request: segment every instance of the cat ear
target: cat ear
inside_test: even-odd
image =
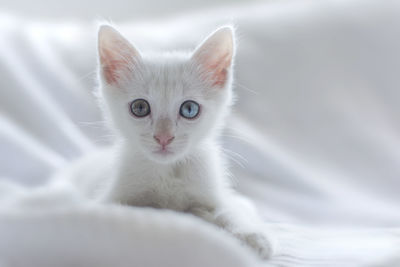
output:
[[[119,82],[121,78],[125,78],[132,74],[134,66],[139,62],[141,58],[139,53],[120,33],[110,26],[106,25],[102,25],[99,30],[98,35],[98,48],[100,67],[101,75],[108,84],[115,84]]]
[[[218,29],[213,33],[201,44],[197,47],[192,57],[194,61],[201,65],[202,71],[204,71],[208,78],[212,80],[214,86],[220,87],[224,87],[229,77],[229,72],[231,68],[232,63],[234,54],[234,37],[233,28],[229,26],[226,26]]]

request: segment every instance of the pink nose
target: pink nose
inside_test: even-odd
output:
[[[171,143],[173,141],[174,137],[175,136],[160,134],[159,135],[155,135],[154,138],[158,143],[164,147]]]

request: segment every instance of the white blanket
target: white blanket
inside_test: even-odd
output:
[[[183,48],[190,49],[217,25],[232,21],[237,27],[239,47],[237,54],[235,90],[238,98],[226,132],[222,139],[230,155],[238,189],[255,202],[277,241],[276,255],[266,264],[275,266],[400,266],[400,83],[398,71],[400,67],[400,1],[365,0],[361,1],[313,1],[299,0],[256,4],[185,15],[165,20],[152,20],[148,22],[127,22],[117,26],[142,50]],[[0,174],[2,180],[33,186],[41,184],[55,171],[82,155],[108,143],[108,135],[91,92],[95,84],[95,42],[96,26],[81,22],[58,23],[34,21],[6,14],[0,14]],[[74,189],[59,189],[58,193],[27,191],[4,182],[0,186],[0,266],[95,266],[110,266],[113,261],[119,266],[255,266],[255,256],[222,232],[195,218],[169,212],[142,209],[76,204],[69,196]],[[42,209],[33,208],[36,201],[40,201]]]

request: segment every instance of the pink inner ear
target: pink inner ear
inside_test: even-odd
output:
[[[116,55],[116,51],[111,51],[107,49],[103,49],[100,54],[100,59],[103,75],[107,83],[111,84],[116,83],[121,79],[121,76],[125,76],[129,75],[130,69],[130,65],[133,64],[133,59],[128,56],[127,58],[124,58],[120,55]]]
[[[214,86],[223,87],[225,84],[227,80],[228,76],[228,71],[231,64],[231,57],[229,53],[227,53],[219,59],[216,63],[206,66],[207,70],[211,73],[211,77],[210,78],[214,81],[212,85]]]
[[[229,72],[231,67],[232,59],[233,61],[234,48],[233,31],[231,27],[222,27],[209,36],[195,51],[192,57],[201,67],[204,72],[206,79],[211,79],[212,85],[221,88],[225,86],[229,77]]]
[[[121,59],[117,59],[113,58],[115,57],[114,53],[106,49],[105,49],[103,50],[102,50],[100,55],[102,67],[103,75],[107,83],[111,84],[116,83],[117,83],[120,78],[121,74],[124,70],[126,73],[129,69],[127,60]]]
[[[215,83],[214,81],[213,86],[223,87],[225,85],[227,78],[227,71],[226,69],[222,69],[218,74],[214,75],[213,79],[214,79]]]
[[[134,66],[140,58],[138,51],[121,35],[115,30],[109,26],[102,26],[99,31],[98,45],[101,73],[105,81],[109,84],[116,84],[125,78],[129,78],[133,73]]]

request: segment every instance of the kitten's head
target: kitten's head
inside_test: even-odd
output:
[[[101,94],[108,115],[117,131],[126,139],[128,144],[143,152],[145,156],[152,160],[163,163],[172,162],[182,158],[195,146],[200,146],[204,140],[215,132],[215,128],[219,126],[231,102],[232,65],[234,53],[234,39],[232,27],[221,27],[211,35],[191,53],[167,53],[154,56],[142,55],[138,50],[113,28],[109,26],[101,26],[99,31],[98,42]]]

